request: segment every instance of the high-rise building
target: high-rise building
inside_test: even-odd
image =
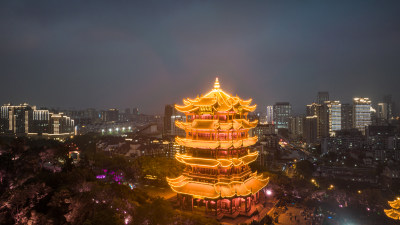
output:
[[[1,126],[2,130],[1,131],[2,133],[15,134],[24,134],[29,132],[29,119],[32,118],[32,114],[33,108],[26,103],[18,105],[16,105],[6,104],[1,107]]]
[[[135,115],[139,115],[139,109],[137,108],[133,108],[132,110],[132,114]]]
[[[329,119],[328,127],[330,136],[334,136],[336,131],[342,130],[341,129],[341,123],[342,113],[340,101],[325,101],[328,111],[328,121]]]
[[[173,136],[185,136],[185,132],[181,129],[180,129],[176,126],[175,121],[181,121],[185,120],[185,114],[181,113],[175,109],[174,105],[167,105],[165,106],[164,117],[164,122],[163,135],[166,136],[172,135]]]
[[[267,116],[266,111],[260,111],[262,112],[258,112],[256,113],[258,117],[259,123],[264,124],[268,123],[267,122]]]
[[[165,104],[164,115],[164,120],[163,131],[163,135],[171,135],[172,132],[172,128],[171,119],[174,112],[174,106],[170,104],[166,105]]]
[[[280,129],[283,128],[288,129],[289,117],[290,119],[291,113],[291,105],[288,103],[290,102],[277,102],[273,107],[273,114],[274,122],[276,126],[276,128]]]
[[[329,110],[327,104],[323,103],[325,104],[318,104],[317,109],[316,107],[317,123],[317,138],[320,140],[322,140],[322,138],[325,138],[330,136],[329,131]]]
[[[112,108],[106,111],[102,111],[101,113],[101,117],[103,122],[115,122],[119,121],[119,110],[115,108]]]
[[[0,120],[1,126],[0,133],[8,134],[21,135],[46,135],[50,136],[57,135],[55,136],[66,135],[68,136],[74,133],[74,120],[67,116],[62,113],[52,113],[48,110],[36,110],[36,106],[30,106],[25,103],[24,104],[13,106],[15,105],[7,104],[1,107],[0,112]]]
[[[306,112],[306,116],[310,118],[315,117],[315,118],[317,122],[317,130],[316,132],[318,140],[329,136],[329,109],[326,103],[319,104],[317,103],[311,103],[313,104],[307,105]]]
[[[392,96],[390,95],[385,95],[383,99],[383,102],[378,103],[377,108],[376,115],[377,113],[377,119],[381,122],[388,122],[392,119],[393,119],[395,112],[395,105],[393,101],[392,100]]]
[[[85,123],[89,124],[91,123],[95,123],[100,120],[99,114],[96,109],[92,108],[89,108],[85,110],[85,116],[86,114],[85,118],[87,118],[85,122]],[[75,119],[71,117],[71,119],[72,119],[76,120]]]
[[[317,125],[318,123],[318,119],[317,115],[313,115],[315,116],[306,116],[303,123],[303,136],[306,142],[306,143],[310,144],[318,142],[317,141],[318,129]]]
[[[49,110],[34,110],[31,122],[29,125],[29,133],[43,134],[44,133],[50,133],[50,114]]]
[[[387,125],[370,125],[366,130],[366,139],[368,143],[368,147],[373,150],[388,150],[393,137],[397,136],[396,135],[396,130],[395,126]]]
[[[252,131],[252,136],[257,136],[259,141],[263,140],[265,136],[275,134],[275,125],[273,124],[258,124]]]
[[[363,150],[365,145],[365,137],[362,136],[361,132],[357,129],[347,129],[345,130],[337,131],[334,137],[330,137],[322,139],[321,147],[322,153],[326,153],[330,151],[341,151],[346,150],[346,151],[355,149],[356,150]]]
[[[353,128],[353,107],[351,104],[345,103],[341,105],[341,110],[342,114],[340,115],[342,116],[341,121],[341,129],[344,130],[349,130]]]
[[[62,113],[50,113],[50,134],[48,135],[66,135],[73,134],[74,130],[74,120],[71,120],[71,118],[67,116],[66,116]]]
[[[227,214],[232,218],[242,214],[249,215],[252,207],[256,208],[265,187],[270,179],[251,171],[249,164],[255,161],[258,156],[258,151],[252,151],[251,146],[257,142],[257,137],[249,137],[249,130],[257,126],[258,121],[251,121],[247,120],[247,113],[255,111],[256,105],[251,106],[251,99],[246,101],[228,94],[221,90],[217,79],[212,90],[200,98],[184,100],[184,106],[175,105],[175,109],[186,114],[186,122],[176,121],[177,126],[186,131],[186,138],[177,137],[175,142],[186,147],[186,154],[176,154],[176,159],[186,165],[186,169],[182,175],[173,179],[167,179],[170,186],[177,194],[178,202],[183,209],[193,209],[195,204],[207,213],[212,215]]]
[[[298,138],[302,136],[303,136],[303,127],[304,117],[300,116],[289,117],[289,134],[294,138]]]
[[[329,93],[327,92],[318,92],[317,98],[317,102],[318,104],[322,104],[326,101],[329,101]]]
[[[392,119],[396,112],[395,111],[395,104],[392,100],[392,95],[385,95],[383,98],[383,102],[387,104],[387,116],[388,120]]]
[[[267,110],[266,117],[267,123],[271,124],[274,123],[274,109],[272,105],[271,106],[267,106]]]
[[[377,118],[380,119],[384,120],[388,120],[388,104],[386,103],[378,103],[377,108]]]
[[[317,115],[317,112],[319,106],[320,108],[321,104],[316,103],[313,103],[311,104],[306,106],[306,116],[312,116]]]
[[[365,133],[366,127],[372,124],[371,117],[371,101],[367,98],[354,98],[353,101],[353,127],[357,129],[362,132],[363,136]]]

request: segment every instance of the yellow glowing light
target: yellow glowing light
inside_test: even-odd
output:
[[[256,109],[256,105],[250,106],[251,99],[247,100],[243,100],[238,97],[233,97],[220,89],[219,81],[217,79],[214,88],[210,92],[199,98],[193,99],[183,99],[184,106],[175,105],[175,108],[179,111],[186,113],[191,112],[195,112],[202,109],[201,107],[205,106],[218,112],[228,112],[233,110],[236,113],[245,113],[252,112]]]
[[[390,204],[391,209],[384,209],[385,214],[390,218],[397,220],[400,220],[400,199],[398,196],[396,199],[392,201],[388,201],[389,206]]]
[[[174,105],[177,110],[186,114],[186,121],[175,121],[175,125],[179,128],[184,130],[186,134],[186,138],[178,137],[174,138],[177,144],[185,147],[188,151],[184,154],[177,153],[175,156],[176,160],[186,165],[186,169],[182,175],[176,178],[167,178],[167,181],[173,191],[179,194],[191,195],[195,198],[202,199],[207,199],[228,198],[238,196],[248,196],[256,193],[266,186],[269,182],[269,178],[264,178],[263,175],[257,175],[257,172],[252,173],[248,165],[256,160],[258,156],[258,152],[244,151],[250,146],[256,144],[257,140],[257,136],[251,137],[249,130],[257,126],[258,121],[248,121],[247,114],[256,110],[256,105],[250,105],[252,100],[242,100],[238,96],[234,97],[222,91],[218,78],[217,78],[211,91],[204,95],[198,96],[194,99],[183,99],[183,105]],[[202,157],[195,153],[198,150],[205,152],[209,151],[210,158]]]

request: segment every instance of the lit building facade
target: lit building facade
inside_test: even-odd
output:
[[[341,117],[342,115],[341,122],[341,129],[344,130],[348,130],[353,128],[353,107],[351,104],[345,103],[341,105],[341,110],[342,112]]]
[[[273,118],[274,113],[273,106],[267,106],[266,120],[267,120],[266,122],[270,124],[274,123],[274,116]]]
[[[171,135],[172,131],[171,120],[172,116],[174,113],[174,106],[170,104],[169,104],[165,106],[164,114],[163,135],[166,136]]]
[[[329,136],[329,110],[327,104],[324,103],[322,104],[317,103],[313,103],[306,106],[306,120],[307,120],[311,121],[316,120],[316,132],[317,138],[321,140],[321,139]],[[314,127],[312,126],[307,126],[310,127]],[[308,140],[312,140],[312,137],[311,139]],[[309,131],[306,132],[309,133]]]
[[[387,121],[389,116],[388,111],[388,104],[386,103],[378,103],[377,108],[377,115],[378,119],[384,120]]]
[[[392,95],[386,95],[383,97],[383,101],[387,106],[387,116],[388,120],[392,119],[395,114],[396,114],[395,105],[394,101],[392,99]]]
[[[295,117],[290,117],[289,124],[289,133],[291,137],[295,139],[299,138],[303,136],[303,129],[304,117],[300,116],[293,116]]]
[[[318,126],[318,139],[322,140],[322,138],[325,138],[330,136],[329,131],[329,113],[328,106],[325,104],[323,104],[318,106],[317,108]]]
[[[330,136],[335,136],[335,132],[341,130],[341,123],[342,114],[341,105],[340,101],[325,101],[324,105],[325,104],[326,104],[328,113],[328,121],[329,119],[328,127]]]
[[[303,137],[308,144],[312,144],[317,142],[318,132],[318,119],[317,115],[313,115],[315,116],[306,116],[303,123]]]
[[[290,119],[291,113],[291,105],[288,103],[290,102],[277,102],[273,107],[273,113],[274,123],[276,124],[276,128],[280,129],[283,128],[288,129],[289,117]]]
[[[166,105],[165,107],[164,118],[164,122],[163,135],[166,136],[171,136],[169,135],[175,136],[179,136],[184,137],[185,135],[185,131],[177,127],[175,122],[178,121],[184,121],[185,119],[185,114],[184,114],[180,112],[175,109],[174,105]]]
[[[250,106],[251,100],[243,100],[238,97],[233,97],[221,90],[217,77],[213,90],[203,96],[195,99],[183,99],[184,106],[175,105],[175,109],[186,114],[186,121],[176,121],[176,125],[185,131],[186,138],[176,137],[176,142],[180,145],[185,146],[186,154],[176,154],[176,159],[186,165],[184,172],[181,176],[173,179],[167,178],[169,185],[178,195],[178,201],[182,209],[189,209],[195,207],[204,207],[205,212],[216,216],[220,214],[228,214],[234,217],[240,214],[250,214],[252,208],[254,209],[262,197],[262,190],[268,183],[270,179],[251,171],[249,164],[255,161],[259,155],[257,151],[251,151],[250,147],[257,142],[257,137],[249,136],[249,130],[257,126],[258,121],[248,121],[247,114],[256,110],[256,105]]]
[[[354,98],[353,101],[353,127],[361,131],[364,136],[365,134],[366,127],[372,124],[371,115],[371,101],[367,98]]]
[[[33,113],[31,122],[29,126],[29,133],[35,133],[39,134],[46,133],[50,133],[50,114],[49,110],[34,110]]]
[[[275,134],[275,125],[273,124],[258,124],[255,128],[251,130],[253,134],[252,136],[257,136],[259,141],[263,140],[265,136]]]
[[[31,106],[26,103],[17,105],[6,104],[0,107],[0,134],[19,135],[36,135],[57,136],[55,137],[66,135],[64,136],[69,136],[74,134],[74,121],[70,117],[66,116],[62,113],[52,113],[48,110],[37,110],[35,106]]]
[[[313,103],[306,106],[306,116],[313,116],[317,115],[317,110],[319,106],[320,108],[321,104]]]
[[[16,105],[6,104],[2,106],[1,107],[0,111],[1,115],[0,114],[1,122],[1,133],[10,134],[23,134],[28,133],[29,127],[29,120],[32,116],[32,114],[33,108],[27,104],[25,102],[24,104]]]
[[[57,136],[62,135],[69,135],[74,133],[74,119],[73,121],[70,117],[66,116],[62,113],[50,113],[50,131],[49,135],[53,135]]]
[[[101,114],[101,118],[103,122],[114,122],[119,121],[119,110],[115,108],[112,108],[106,111],[102,111]]]

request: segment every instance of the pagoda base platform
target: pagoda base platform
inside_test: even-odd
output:
[[[205,215],[205,216],[216,219],[221,222],[224,221],[231,221],[233,222],[237,220],[237,218],[243,218],[239,220],[248,220],[252,218],[259,221],[266,216],[271,204],[267,204],[273,199],[265,195],[264,188],[258,192],[252,195],[244,197],[240,197],[225,199],[198,199],[191,197],[193,196],[178,194],[177,197],[177,208],[188,211],[193,211],[193,213]]]

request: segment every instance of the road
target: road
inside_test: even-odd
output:
[[[295,225],[293,224],[300,225],[317,225],[321,224],[321,218],[317,217],[314,218],[314,221],[312,220],[311,213],[304,213],[302,216],[302,212],[305,210],[301,208],[292,207],[288,207],[287,211],[279,215],[278,220],[278,224],[285,225]]]

